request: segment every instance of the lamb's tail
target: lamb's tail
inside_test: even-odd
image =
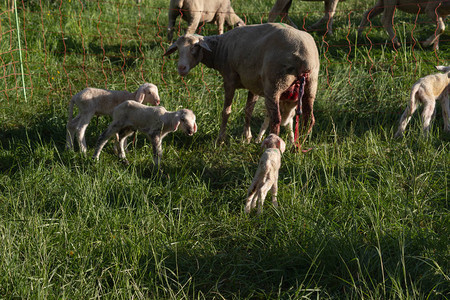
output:
[[[415,85],[414,85],[411,91],[410,96],[410,102],[408,106],[409,110],[409,115],[413,115],[411,114],[415,111],[415,107],[417,107],[418,103],[418,99],[416,96],[421,85],[417,84]]]

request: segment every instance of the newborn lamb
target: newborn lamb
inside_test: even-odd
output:
[[[424,106],[422,114],[423,130],[424,135],[427,136],[429,132],[431,120],[435,110],[436,99],[441,102],[442,111],[444,123],[444,131],[450,131],[449,119],[450,115],[450,104],[449,100],[450,86],[450,66],[436,66],[436,69],[443,72],[426,76],[418,80],[412,87],[410,97],[410,101],[407,107],[401,117],[399,126],[394,138],[402,137],[406,127],[417,107],[420,101]]]
[[[73,140],[76,133],[81,152],[86,153],[87,149],[85,138],[85,131],[90,121],[94,115],[112,115],[113,110],[116,106],[125,101],[133,99],[140,103],[148,103],[152,105],[159,105],[160,99],[157,86],[149,83],[144,83],[139,87],[137,91],[133,93],[126,91],[114,91],[95,88],[86,88],[73,96],[69,103],[67,129],[66,142],[66,149],[73,149]],[[78,106],[78,115],[73,119],[73,108],[75,104]]]
[[[253,180],[248,190],[245,208],[245,213],[250,213],[251,209],[255,208],[258,202],[258,208],[257,213],[260,214],[262,213],[264,201],[269,189],[271,189],[272,195],[272,202],[275,207],[278,207],[277,197],[278,185],[277,185],[280,166],[281,166],[281,155],[285,150],[285,143],[281,138],[274,134],[270,134],[262,143],[262,148],[266,148],[260,160],[259,165]]]
[[[180,127],[187,135],[191,136],[197,131],[196,118],[193,112],[188,109],[183,109],[173,112],[168,111],[163,107],[153,107],[144,105],[131,100],[118,105],[113,112],[113,120],[106,130],[100,136],[97,142],[97,147],[92,159],[98,160],[101,151],[110,137],[119,132],[119,156],[125,163],[129,163],[126,159],[124,148],[125,139],[135,131],[138,130],[146,135],[152,144],[153,150],[153,159],[156,166],[159,167],[162,154],[162,140],[168,133],[176,131]]]

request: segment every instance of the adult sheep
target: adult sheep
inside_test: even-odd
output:
[[[173,36],[174,28],[177,17],[181,15],[182,19],[188,22],[188,26],[186,30],[186,34],[193,34],[201,22],[215,23],[218,27],[218,33],[222,35],[225,23],[230,28],[233,26],[244,26],[245,24],[243,20],[238,17],[231,6],[230,0],[171,0],[168,15],[168,40],[172,42]]]
[[[269,129],[271,133],[279,134],[281,118],[279,108],[280,97],[284,97],[286,91],[291,91],[298,86],[299,79],[307,78],[303,90],[304,94],[302,99],[303,119],[303,125],[310,124],[307,135],[314,124],[313,106],[317,90],[319,67],[319,53],[314,40],[311,35],[284,24],[267,23],[259,25],[252,25],[236,28],[222,35],[209,36],[187,35],[182,36],[171,45],[163,55],[169,55],[178,50],[179,56],[177,71],[181,76],[185,76],[200,62],[211,68],[218,70],[223,78],[225,97],[218,142],[223,142],[226,132],[226,126],[231,110],[231,106],[234,95],[236,89],[243,88],[248,90],[247,104],[245,110],[244,138],[248,143],[251,139],[250,119],[258,96],[264,96],[267,112],[270,119]]]
[[[325,9],[325,13],[323,17],[307,29],[310,30],[320,29],[325,22],[327,25],[327,29],[328,33],[332,34],[332,24],[334,15],[336,11],[337,3],[338,5],[339,0],[324,0]],[[293,21],[288,17],[288,11],[292,3],[292,0],[277,0],[273,7],[269,13],[268,22],[273,22],[278,16],[285,17],[292,26],[296,27]],[[317,2],[323,0],[302,0],[305,1],[312,1]]]
[[[448,0],[437,1],[423,0],[378,0],[375,5],[364,13],[363,17],[358,29],[358,35],[360,35],[369,21],[374,17],[382,13],[383,13],[383,21],[382,19],[383,26],[389,35],[395,46],[400,46],[393,25],[394,14],[396,9],[397,8],[405,12],[415,14],[422,13],[426,13],[431,19],[437,23],[437,27],[435,33],[430,36],[427,40],[423,42],[423,46],[428,46],[433,45],[436,50],[439,46],[439,36],[444,32],[445,28],[444,20],[450,13],[450,1]]]

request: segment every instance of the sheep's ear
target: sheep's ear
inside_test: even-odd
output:
[[[167,50],[163,55],[163,56],[167,56],[173,53],[177,50],[177,47],[176,43],[173,43]]]
[[[196,44],[198,45],[202,48],[206,50],[207,51],[212,52],[212,51],[208,45],[207,42],[202,39]]]

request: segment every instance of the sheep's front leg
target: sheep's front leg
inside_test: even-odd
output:
[[[202,13],[200,12],[193,12],[192,15],[192,17],[190,21],[186,30],[186,34],[195,34],[196,29],[198,28],[198,24],[200,23]]]
[[[162,141],[160,135],[153,135],[149,137],[152,144],[153,152],[153,159],[155,166],[159,168],[162,155]]]
[[[169,41],[171,41],[173,40],[173,36],[175,24],[176,20],[180,14],[180,8],[169,8],[168,19],[168,34],[167,36]]]
[[[327,31],[329,34],[333,34],[332,26],[333,20],[333,18],[335,14],[338,2],[338,0],[325,0],[325,15],[319,20],[308,28],[309,29],[317,29],[321,27],[323,23],[327,23]]]
[[[396,7],[391,5],[389,5],[384,7],[384,11],[382,21],[384,29],[386,30],[392,42],[395,47],[400,47],[400,43],[399,43],[395,32],[394,27],[393,21]]]
[[[231,106],[235,91],[235,87],[233,83],[228,83],[224,82],[225,95],[224,106],[222,113],[222,119],[219,134],[217,141],[218,143],[222,143],[225,139],[226,132],[226,128],[229,116],[231,112]]]
[[[379,0],[376,5],[371,8],[364,13],[360,24],[358,28],[358,36],[361,36],[362,32],[364,29],[364,28],[371,19],[380,14],[383,12],[383,0]]]
[[[245,110],[245,122],[244,131],[243,133],[245,142],[249,143],[250,142],[252,137],[250,124],[252,115],[258,96],[249,91],[246,105]]]

